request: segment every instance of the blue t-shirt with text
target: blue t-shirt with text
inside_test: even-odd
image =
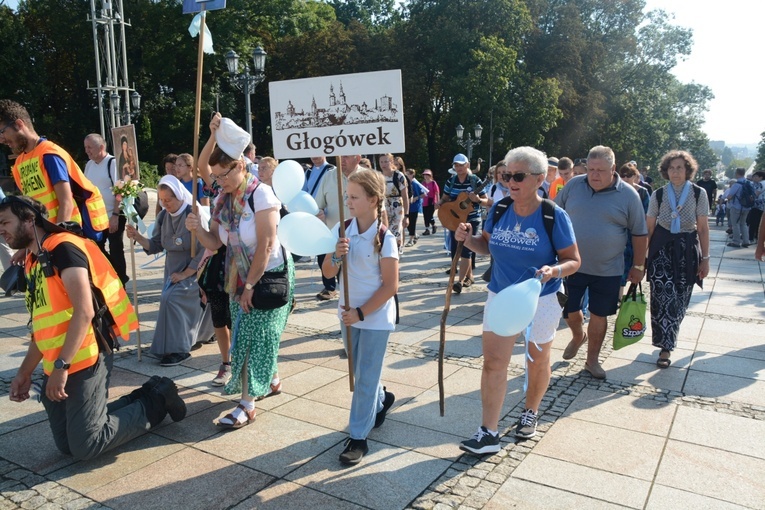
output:
[[[493,259],[491,278],[488,288],[493,292],[497,293],[509,286],[532,278],[537,270],[544,265],[553,266],[557,261],[557,253],[549,239],[544,226],[541,205],[530,216],[524,217],[517,216],[511,205],[501,217],[497,225],[494,225],[494,210],[497,204],[494,204],[487,215],[484,231],[490,234],[489,249]],[[557,249],[566,249],[575,243],[574,229],[569,218],[564,210],[556,206],[553,233],[554,244]],[[555,278],[544,284],[541,295],[546,295],[559,291],[561,279]]]

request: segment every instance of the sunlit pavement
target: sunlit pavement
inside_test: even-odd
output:
[[[370,452],[357,467],[345,468],[337,462],[345,439],[351,396],[336,314],[337,301],[317,302],[321,282],[315,261],[297,263],[297,305],[283,337],[279,360],[283,394],[259,401],[256,422],[238,431],[222,432],[212,422],[233,408],[235,398],[210,385],[221,359],[216,345],[205,345],[179,366],[163,369],[148,352],[157,315],[163,261],[137,252],[139,306],[143,355],[139,362],[135,335],[117,357],[110,396],[125,394],[154,373],[175,379],[189,408],[187,418],[178,424],[167,420],[145,435],[93,461],[76,462],[56,451],[42,406],[38,402],[13,403],[7,398],[8,386],[25,352],[27,315],[22,298],[1,298],[0,387],[0,508],[176,508],[180,509],[255,508],[624,508],[765,508],[765,299],[761,266],[753,258],[753,249],[727,248],[723,229],[712,227],[711,273],[702,290],[696,288],[670,368],[661,371],[655,364],[658,352],[647,339],[616,352],[604,346],[602,360],[608,379],[598,382],[583,371],[584,349],[570,362],[560,358],[570,336],[562,321],[553,345],[551,386],[542,404],[537,437],[524,441],[513,438],[512,430],[523,408],[523,343],[515,344],[501,426],[501,453],[480,459],[460,452],[458,443],[472,434],[480,422],[481,319],[486,286],[481,282],[453,297],[446,330],[445,417],[440,417],[437,380],[439,329],[447,278],[441,231],[404,250],[401,274],[401,323],[391,337],[383,373],[384,383],[397,399],[384,425],[369,435]],[[483,272],[489,260],[478,260],[477,276]]]

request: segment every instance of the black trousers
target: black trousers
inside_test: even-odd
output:
[[[111,233],[107,230],[101,241],[98,244],[101,250],[111,263],[123,285],[129,280],[126,271],[126,261],[124,251],[124,234],[126,222],[126,216],[119,215],[117,232]],[[109,250],[107,253],[106,246],[107,240],[109,244]]]

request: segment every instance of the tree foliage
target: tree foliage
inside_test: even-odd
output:
[[[223,55],[232,48],[250,65],[252,51],[259,43],[267,50],[266,79],[252,95],[254,136],[260,154],[271,153],[267,82],[315,76],[393,69],[402,69],[408,165],[444,171],[455,152],[461,151],[455,136],[455,125],[483,124],[485,134],[473,154],[496,161],[512,146],[534,145],[555,156],[583,157],[593,144],[612,145],[620,162],[633,159],[654,172],[663,153],[674,148],[690,150],[705,169],[718,161],[701,126],[712,91],[698,83],[681,83],[670,72],[692,50],[692,31],[675,25],[665,11],[644,12],[644,0],[411,0],[401,3],[391,0],[228,0],[226,9],[209,13],[207,19],[217,54],[204,56],[201,138],[206,138],[207,119],[218,103],[222,113],[244,126],[244,94],[230,82]],[[88,1],[74,0],[22,0],[16,12],[0,4],[0,66],[13,70],[13,79],[0,82],[0,96],[19,100],[29,108],[39,132],[66,146],[82,162],[85,158],[81,148],[84,135],[98,129],[96,97],[85,85],[96,80]],[[181,0],[122,0],[131,25],[127,30],[127,56],[131,79],[143,98],[142,112],[136,123],[142,160],[157,164],[166,152],[192,151],[198,41],[187,34],[191,17],[181,14]],[[494,135],[494,155],[488,152]]]

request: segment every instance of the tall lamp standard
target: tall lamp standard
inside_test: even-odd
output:
[[[479,123],[474,126],[474,138],[472,138],[470,133],[468,133],[467,138],[463,138],[464,132],[464,128],[460,123],[456,128],[457,141],[459,145],[467,150],[468,161],[472,159],[472,151],[474,147],[480,144],[482,131],[483,129]]]
[[[140,113],[141,101],[141,95],[136,91],[134,89],[130,95],[130,108],[121,109],[121,102],[119,94],[115,91],[109,97],[109,101],[111,109],[116,120],[116,126],[132,124],[134,120]]]
[[[251,75],[249,65],[245,64],[243,73],[239,73],[239,57],[237,53],[230,49],[225,56],[227,66],[230,76],[230,80],[236,87],[244,92],[245,96],[246,120],[246,127],[252,141],[252,121],[250,95],[254,93],[256,86],[264,80],[265,76],[265,65],[267,53],[260,45],[252,52],[253,66],[253,71]]]

